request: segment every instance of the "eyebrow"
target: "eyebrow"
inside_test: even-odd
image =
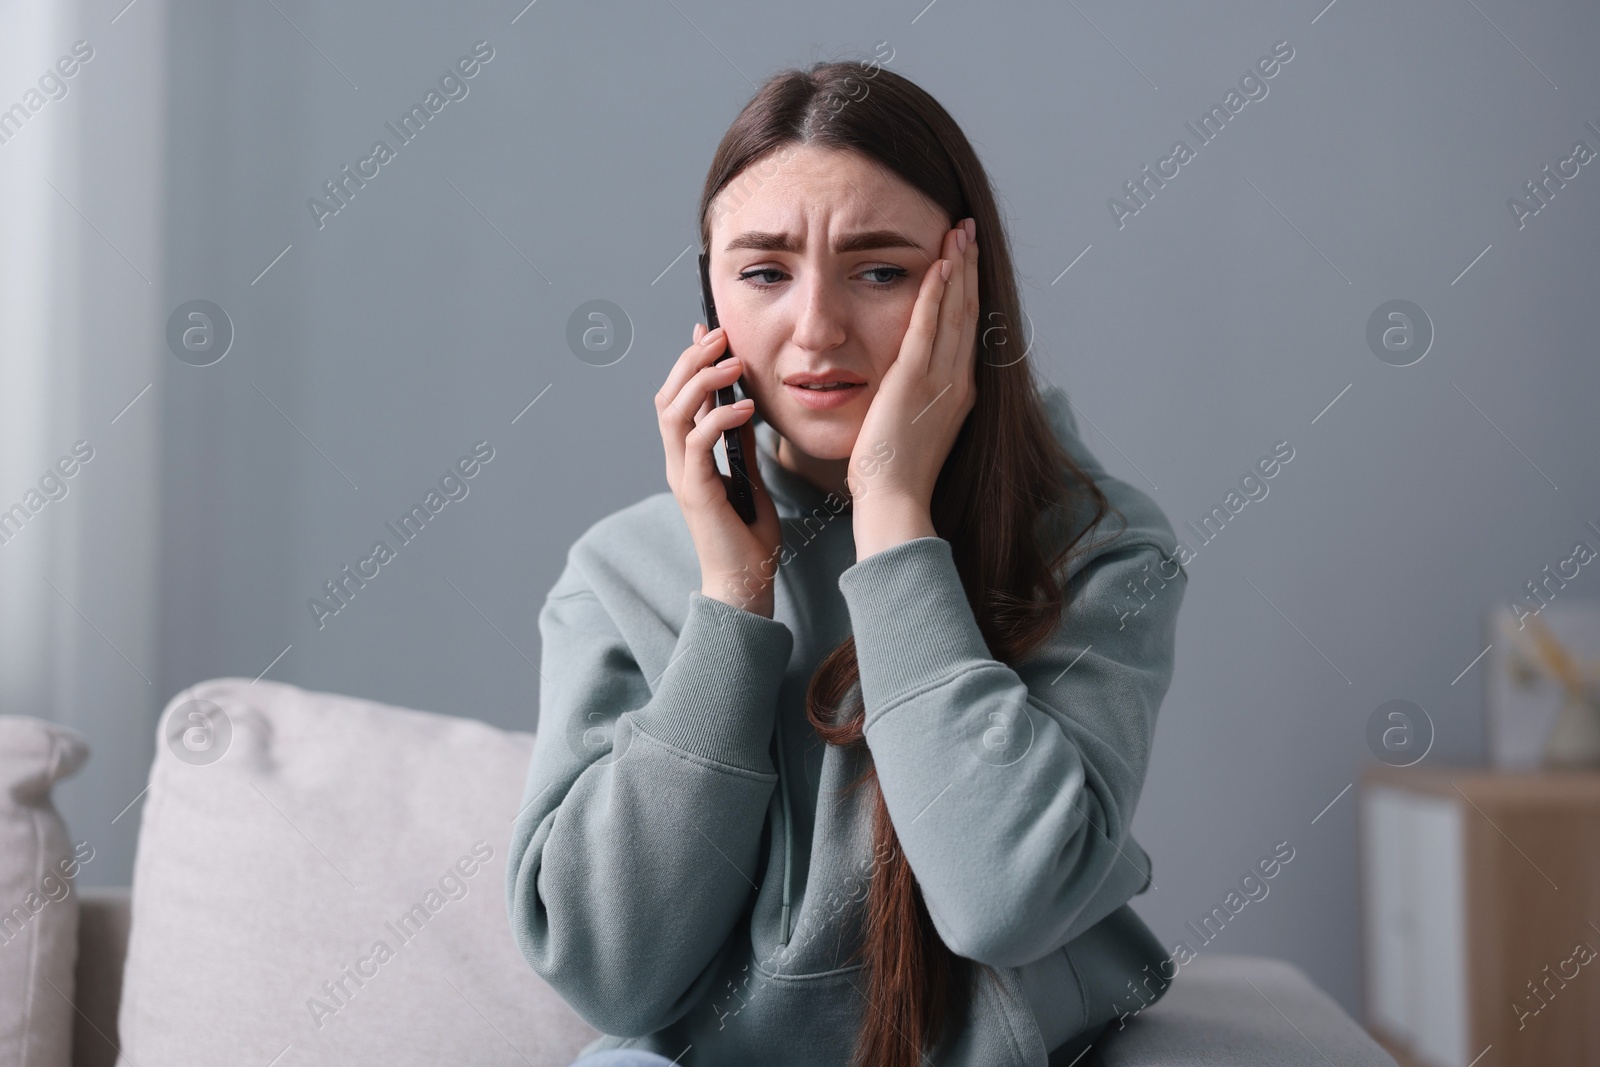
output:
[[[844,254],[857,251],[891,248],[909,248],[921,251],[921,246],[898,231],[890,230],[870,230],[845,235],[835,240],[832,247],[833,254]],[[789,233],[761,231],[749,231],[732,238],[724,251],[743,249],[797,253],[803,251],[803,243]]]

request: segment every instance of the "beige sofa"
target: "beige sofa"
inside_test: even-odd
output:
[[[535,735],[283,684],[232,678],[203,682],[173,697],[160,721],[148,789],[130,813],[141,818],[132,889],[79,887],[15,925],[0,952],[0,1061],[39,1067],[181,1067],[188,1064],[477,1064],[564,1067],[596,1033],[526,966],[509,931],[504,906],[505,853]],[[1269,958],[1204,955],[1183,968],[1167,995],[1100,1043],[1083,1062],[1110,1065],[1286,1064],[1393,1065],[1357,1024],[1295,967]],[[0,715],[0,868],[4,889],[16,897],[20,861],[42,870],[73,840],[49,802],[49,785],[85,761],[82,736],[40,720]]]

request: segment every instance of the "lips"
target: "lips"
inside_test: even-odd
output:
[[[784,379],[785,384],[793,386],[821,386],[842,384],[857,385],[865,385],[865,379],[857,375],[841,370],[830,370],[821,372],[803,372],[791,375]]]
[[[798,403],[815,410],[824,410],[840,407],[850,403],[865,391],[866,383],[849,383],[809,387],[797,384],[791,380],[785,383],[785,388]]]
[[[850,403],[865,391],[868,382],[861,376],[841,368],[826,368],[821,370],[793,373],[783,379],[785,390],[801,405],[816,410],[837,408]]]

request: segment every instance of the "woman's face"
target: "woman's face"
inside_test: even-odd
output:
[[[859,154],[790,144],[751,164],[721,191],[711,208],[710,274],[714,301],[732,351],[744,364],[742,379],[762,418],[806,458],[848,461],[870,404],[907,331],[919,285],[954,220],[910,184]],[[803,390],[796,380],[811,375],[852,383],[834,391]]]

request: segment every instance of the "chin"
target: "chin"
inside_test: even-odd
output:
[[[852,454],[862,421],[857,418],[842,419],[811,411],[788,413],[782,425],[774,424],[774,428],[794,447],[805,454],[820,460],[848,460]]]

